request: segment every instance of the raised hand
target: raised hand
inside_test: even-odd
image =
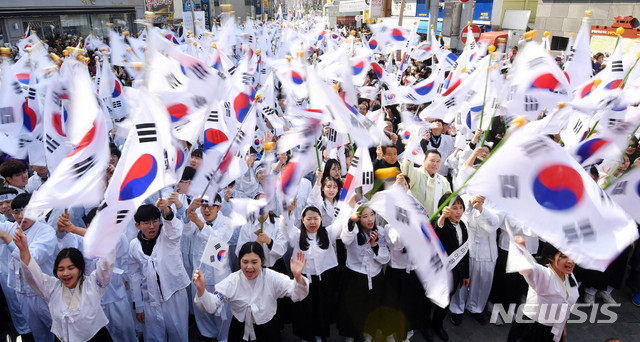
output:
[[[169,202],[166,198],[159,198],[156,203],[156,206],[162,210],[164,214],[164,215],[168,215],[171,209],[169,207],[170,203]]]
[[[22,262],[27,266],[30,262],[31,258],[30,251],[29,251],[27,238],[22,229],[18,228],[15,232],[13,239],[14,242],[20,251],[20,258]]]
[[[19,249],[20,251],[24,250],[28,250],[28,243],[27,238],[22,229],[17,229],[15,232],[13,240],[15,244]]]
[[[270,237],[266,233],[258,231],[256,232],[257,236],[256,242],[260,243],[261,244],[266,244],[268,245],[272,241]]]
[[[176,192],[172,192],[170,196],[168,197],[168,201],[173,204],[175,204],[177,209],[181,209],[183,205],[181,201],[179,199],[179,194]]]
[[[470,204],[477,210],[480,212],[482,212],[483,208],[483,204],[486,198],[480,195],[474,195],[470,200]]]
[[[290,263],[290,268],[293,275],[297,282],[303,285],[306,284],[304,280],[301,275],[304,268],[306,264],[306,259],[303,251],[298,251],[295,261],[293,257],[291,258]]]
[[[377,246],[377,242],[378,232],[377,230],[372,230],[370,237],[369,242],[372,248]]]
[[[200,297],[204,294],[205,290],[205,279],[203,275],[201,273],[199,267],[195,270],[193,277],[193,282],[197,289],[198,298],[199,297]]]

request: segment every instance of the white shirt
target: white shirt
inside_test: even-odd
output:
[[[485,201],[481,212],[474,208],[469,202],[471,196],[465,195],[463,197],[466,203],[466,209],[463,215],[462,219],[465,223],[467,228],[469,245],[469,256],[479,261],[488,261],[495,262],[497,259],[497,230],[499,227],[499,217],[492,209],[488,208]]]
[[[28,179],[28,183],[25,186],[24,190],[28,193],[32,193],[39,189],[39,187],[45,182],[43,182],[41,177],[36,173],[35,173]]]
[[[36,221],[30,228],[24,231],[27,238],[30,253],[32,258],[46,274],[51,275],[55,258],[54,252],[57,244],[57,240],[54,229],[50,226],[44,223]],[[17,292],[22,293],[28,296],[36,296],[35,292],[25,282],[21,266],[20,253],[14,242],[12,242],[7,246],[8,252],[8,260],[1,262],[8,262],[8,286]],[[13,236],[17,227],[18,223],[5,222],[0,224],[1,229]]]
[[[565,324],[569,318],[573,306],[576,302],[579,296],[578,286],[570,286],[570,282],[569,277],[573,278],[574,284],[578,284],[572,274],[570,275],[565,275],[564,280],[549,266],[546,267],[536,263],[532,256],[525,252],[527,254],[515,253],[510,253],[510,259],[513,254],[513,263],[520,273],[523,275],[529,286],[526,302],[522,312],[529,318],[543,325],[552,327],[551,333],[554,333],[554,341],[559,341],[563,334]]]
[[[264,267],[272,267],[282,256],[286,251],[286,240],[279,228],[280,224],[280,218],[275,218],[275,223],[271,223],[271,221],[268,217],[264,222],[263,227],[263,232],[267,234],[272,240],[272,246],[270,249],[266,243],[262,244],[265,254],[265,258]],[[238,256],[241,248],[245,243],[256,241],[257,237],[256,232],[260,230],[260,222],[257,220],[252,222],[248,222],[243,226],[241,227],[235,252]]]
[[[144,254],[140,242],[137,238],[131,240],[129,248],[129,264],[130,282],[137,313],[142,313],[144,307],[143,302],[149,303],[154,307],[159,308],[159,303],[167,300],[176,292],[187,287],[191,281],[185,270],[181,250],[181,240],[183,223],[175,214],[171,222],[162,218],[163,226],[150,256]],[[160,282],[160,289],[158,285],[158,277]]]
[[[383,265],[387,264],[390,260],[389,250],[386,244],[385,232],[381,227],[377,227],[378,231],[378,252],[376,255],[369,242],[362,245],[358,244],[356,236],[359,230],[356,223],[350,232],[347,226],[344,227],[341,234],[341,238],[347,250],[347,255],[346,266],[351,270],[368,276],[369,280],[380,273]],[[367,239],[371,236],[367,235]]]
[[[223,301],[230,303],[231,312],[238,321],[245,323],[244,340],[255,339],[255,334],[251,335],[254,323],[260,325],[268,322],[276,315],[277,305],[277,298],[290,297],[293,302],[302,301],[309,293],[309,283],[305,278],[305,285],[298,284],[295,279],[291,279],[285,275],[269,269],[261,268],[257,278],[252,282],[245,277],[241,270],[233,273],[216,285],[217,293],[205,292],[202,297],[195,296],[195,304],[202,312],[214,313]]]
[[[390,253],[390,261],[389,266],[395,269],[404,269],[408,273],[413,270],[414,270],[418,267],[409,261],[409,256],[405,249],[405,246],[400,237],[398,231],[394,228],[390,228],[390,226],[386,224],[385,229],[387,233],[388,246]]]
[[[333,222],[335,217],[335,209],[334,204],[327,200],[322,198],[321,191],[321,186],[314,185],[311,191],[307,200],[307,206],[313,206],[320,210],[322,217],[322,224],[326,227],[330,226]],[[336,196],[337,197],[339,196],[340,192],[338,192]]]
[[[327,249],[322,249],[318,244],[317,237],[317,233],[309,234],[307,241],[309,245],[308,249],[303,252],[307,260],[306,264],[303,270],[303,274],[308,275],[320,275],[325,271],[337,266],[338,264],[335,247],[335,242],[341,231],[338,226],[332,225],[326,228],[328,234],[329,244]],[[281,222],[280,228],[292,248],[294,257],[300,249],[300,242],[301,228],[294,227],[290,218],[286,217]]]
[[[21,263],[22,268],[27,282],[41,298],[47,301],[52,320],[51,330],[61,341],[87,341],[101,329],[107,325],[108,321],[100,305],[101,298],[105,293],[113,272],[115,260],[115,251],[108,254],[106,258],[99,260],[96,270],[86,277],[81,285],[77,286],[73,291],[80,291],[81,297],[78,308],[70,309],[66,302],[64,293],[66,289],[59,279],[43,273],[33,257],[28,265]]]

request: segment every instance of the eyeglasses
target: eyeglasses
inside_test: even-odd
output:
[[[160,224],[160,220],[159,218],[157,219],[146,221],[142,221],[140,222],[140,226],[145,227],[149,227],[154,225],[158,225]]]

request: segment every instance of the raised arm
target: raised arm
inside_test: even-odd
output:
[[[25,280],[34,291],[43,299],[48,302],[56,284],[59,280],[51,276],[44,274],[35,260],[31,256],[26,235],[24,233],[21,229],[17,229],[13,239],[17,248],[20,250],[20,258],[22,262],[22,269],[24,272]]]
[[[194,304],[195,302],[197,308],[203,312],[211,314],[215,313],[224,300],[224,297],[218,292],[213,293],[209,292],[205,289],[205,278],[198,267],[194,273],[193,282],[197,289],[197,293],[194,299]]]

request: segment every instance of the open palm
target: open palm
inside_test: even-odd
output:
[[[306,259],[304,254],[302,251],[298,251],[296,258],[291,258],[290,266],[292,274],[297,277],[301,275],[303,270],[306,263]]]

